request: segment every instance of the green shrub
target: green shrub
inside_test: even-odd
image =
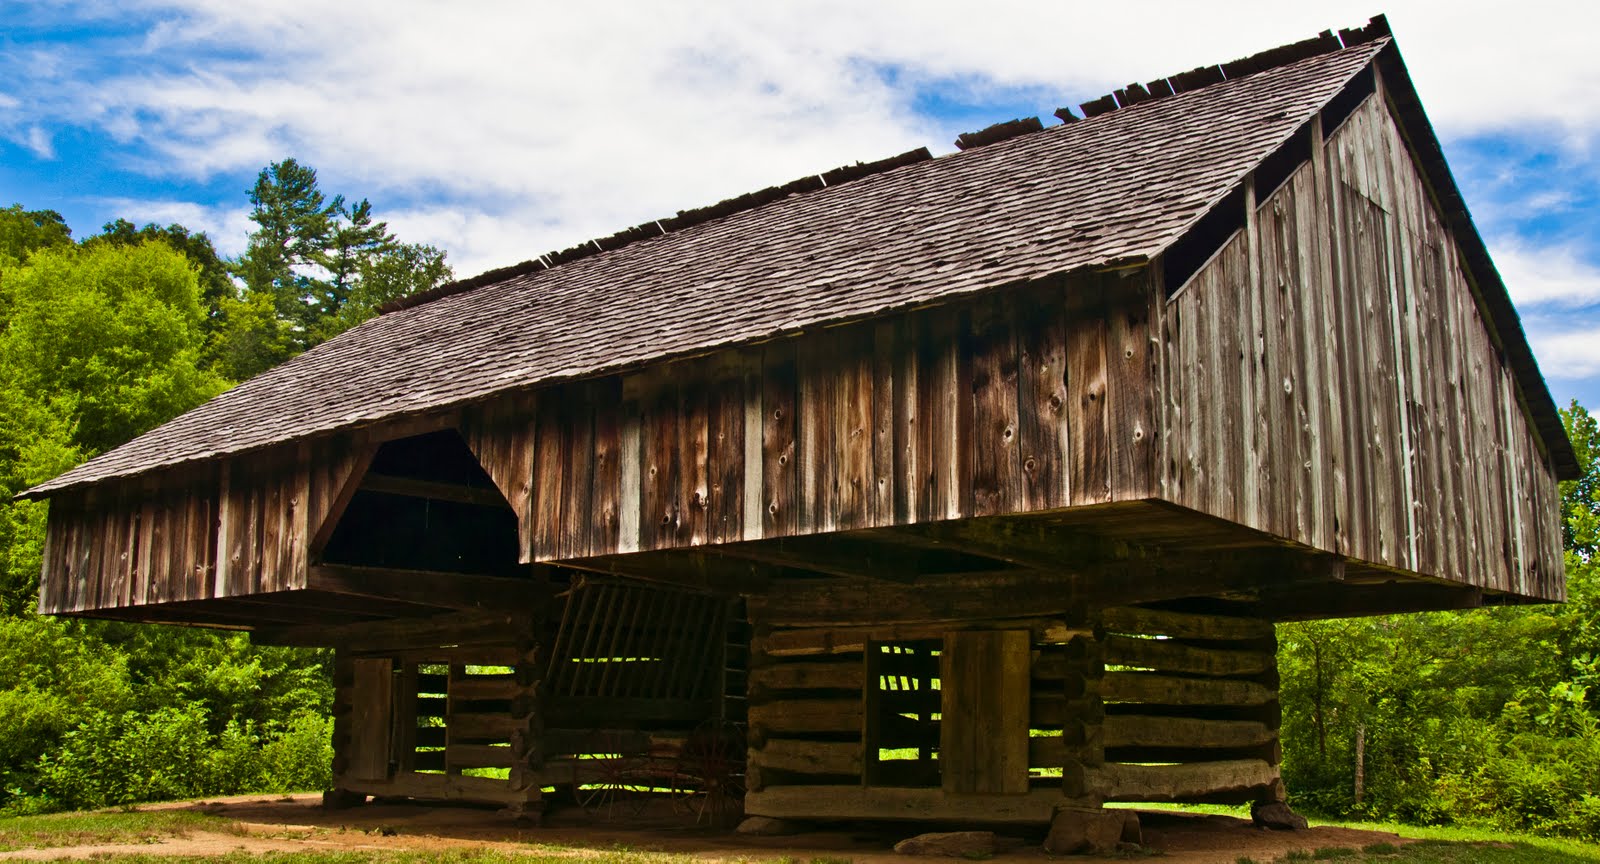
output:
[[[332,719],[325,716],[310,712],[300,712],[293,716],[282,733],[272,738],[261,747],[260,758],[264,773],[260,789],[283,792],[328,789],[332,782]]]

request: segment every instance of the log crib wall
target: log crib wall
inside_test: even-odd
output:
[[[1049,619],[1003,619],[924,624],[788,627],[753,614],[756,630],[751,651],[747,814],[800,819],[905,819],[987,823],[1046,824],[1059,806],[1096,809],[1106,802],[1268,802],[1281,800],[1276,644],[1271,624],[1261,619],[1117,607],[1086,615]]]

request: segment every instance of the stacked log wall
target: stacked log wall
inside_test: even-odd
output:
[[[1456,240],[1445,227],[1384,97],[1381,85],[1325,138],[1315,135],[1309,158],[1276,189],[1250,187],[1246,225],[1175,295],[1159,315],[1163,346],[1162,497],[1185,506],[1351,559],[1527,597],[1562,599],[1564,590],[1555,474],[1526,418],[1514,375],[1478,307]]]
[[[1259,619],[1169,612],[1119,606],[1080,621],[999,619],[885,625],[791,626],[757,616],[749,691],[748,813],[800,819],[956,819],[967,821],[1046,823],[1057,804],[1097,807],[1106,802],[1243,802],[1280,799],[1276,646],[1271,623]],[[884,752],[903,770],[919,765],[908,750],[951,743],[945,728],[954,707],[944,690],[960,682],[936,682],[926,705],[903,683],[905,671],[871,662],[884,645],[951,645],[951,635],[977,632],[1025,634],[1028,651],[1026,707],[959,720],[970,727],[994,730],[993,748],[1019,747],[1026,751],[1025,783],[1001,793],[1002,783],[974,795],[948,774],[954,760],[935,754],[929,772],[876,770]],[[901,695],[885,711],[875,706],[880,674],[902,679],[885,687]],[[998,678],[1004,671],[998,663],[983,675]]]
[[[1093,640],[1082,647],[1089,664],[1090,716],[1101,719],[1097,738],[1090,723],[1068,724],[1064,730],[1063,791],[1070,797],[1084,796],[1102,802],[1240,803],[1281,798],[1278,767],[1281,757],[1278,735],[1281,718],[1274,630],[1269,622],[1253,618],[1163,612],[1135,607],[1105,609]],[[1073,719],[1073,676],[1068,674],[1065,704],[1069,721]],[[1044,665],[1035,675],[1047,678],[1052,670]]]
[[[546,665],[535,616],[524,616],[510,628],[459,635],[454,644],[434,647],[373,645],[339,651],[335,663],[334,787],[351,793],[381,796],[482,801],[534,809],[542,799],[540,773],[545,755],[541,688]]]

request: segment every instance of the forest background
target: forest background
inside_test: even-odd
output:
[[[34,611],[47,504],[12,501],[12,495],[171,418],[231,386],[366,319],[386,300],[436,286],[452,277],[444,251],[396,239],[367,203],[324,194],[314,170],[291,159],[263,168],[250,194],[254,232],[238,259],[221,258],[206,235],[178,226],[111,224],[79,240],[57,213],[16,205],[0,211],[0,815],[246,792],[320,790],[331,780],[331,657],[328,652],[255,646],[245,634],[40,617]],[[1561,484],[1569,603],[1280,625],[1285,780],[1295,807],[1313,814],[1427,823],[1465,823],[1600,840],[1600,425],[1575,401],[1562,413],[1582,466],[1582,479]]]

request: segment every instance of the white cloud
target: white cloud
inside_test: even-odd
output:
[[[23,145],[41,159],[53,159],[55,154],[51,137],[48,131],[42,127],[36,125],[28,128],[22,141]]]
[[[468,277],[484,271],[530,259],[544,252],[570,245],[583,237],[603,235],[607,230],[596,228],[584,234],[584,229],[572,224],[552,225],[542,223],[538,212],[515,210],[489,213],[473,209],[453,207],[439,207],[381,214],[391,229],[402,241],[428,242],[448,252],[448,262],[458,277]]]
[[[0,128],[74,123],[103,131],[123,146],[116,158],[150,174],[193,180],[238,175],[290,154],[320,169],[326,189],[369,196],[403,238],[446,247],[460,273],[518,261],[551,248],[851,161],[881,157],[925,144],[946,151],[955,132],[914,110],[918,87],[982,95],[998,86],[1038,94],[1040,114],[1124,84],[1230,59],[1335,27],[1362,24],[1373,11],[1369,0],[1286,4],[1275,0],[1243,0],[1226,6],[1159,0],[1142,5],[1136,22],[1118,5],[999,0],[982,5],[903,0],[758,3],[718,0],[662,4],[604,0],[576,4],[519,0],[457,4],[370,0],[144,0],[132,4],[148,26],[95,59],[82,52],[40,49],[13,67],[30,96]],[[1390,0],[1389,16],[1432,117],[1447,134],[1535,126],[1585,141],[1600,124],[1600,100],[1588,99],[1593,66],[1584,27],[1548,27],[1548,21],[1582,19],[1584,6],[1532,0],[1510,16],[1499,3]],[[228,247],[220,230],[237,226],[211,212],[214,239]],[[63,16],[102,14],[90,3],[66,7]]]
[[[1586,327],[1548,332],[1531,332],[1530,338],[1541,368],[1546,377],[1558,379],[1588,379],[1600,376],[1600,322],[1595,322]]]
[[[1586,259],[1575,244],[1551,245],[1536,245],[1512,236],[1491,241],[1492,257],[1513,300],[1520,307],[1579,307],[1600,303],[1600,268]]]

